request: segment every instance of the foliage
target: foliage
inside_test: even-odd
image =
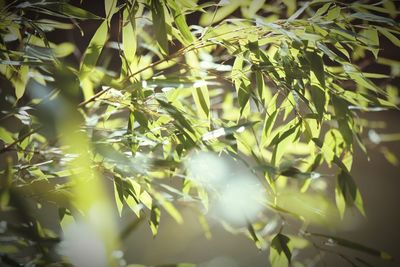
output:
[[[0,248],[2,262],[11,266],[30,264],[40,266],[51,263],[83,265],[71,248],[79,239],[74,231],[97,239],[105,260],[87,266],[121,266],[126,263],[113,252],[121,248],[120,241],[143,220],[148,220],[154,236],[165,212],[181,223],[180,205],[190,204],[207,230],[205,217],[221,189],[208,181],[216,177],[206,171],[195,173],[187,162],[199,155],[218,160],[229,160],[242,165],[262,192],[257,202],[240,202],[261,205],[263,209],[236,224],[221,218],[227,229],[238,229],[252,238],[260,249],[268,249],[272,266],[285,266],[291,262],[303,267],[301,255],[292,251],[314,248],[335,253],[356,267],[358,258],[325,247],[324,241],[386,259],[392,258],[385,253],[332,235],[314,233],[307,228],[315,224],[334,226],[344,215],[346,210],[355,208],[365,215],[361,194],[351,174],[354,150],[359,146],[367,155],[366,129],[372,142],[385,142],[367,123],[358,117],[361,113],[398,108],[397,89],[393,81],[399,74],[399,62],[381,57],[381,41],[384,37],[395,47],[400,47],[398,15],[395,4],[389,0],[372,3],[316,0],[306,2],[280,1],[228,1],[197,3],[193,0],[123,0],[104,0],[104,15],[96,15],[91,10],[63,1],[15,1],[2,5],[0,20],[1,27],[0,60],[2,107],[0,138],[4,144],[1,153],[2,161],[0,203],[2,214],[13,214],[13,220],[3,221],[1,235],[11,237]],[[87,36],[86,21],[98,26],[76,62],[72,59],[79,51],[77,44],[69,42],[55,43],[51,33],[68,33],[77,29]],[[60,231],[45,228],[37,213],[47,207],[58,208]],[[335,190],[336,207],[332,206],[324,190],[314,186],[335,179],[320,169],[326,165],[337,174]],[[119,234],[113,217],[117,208],[119,215],[128,208],[132,211],[132,226]],[[391,74],[366,73],[360,65],[365,59],[391,68]],[[294,231],[285,227],[294,220],[302,225]],[[120,69],[110,67],[117,53],[120,60]],[[241,201],[251,196],[239,191],[234,194]],[[385,154],[395,163],[397,158],[385,147]],[[108,192],[110,185],[114,188],[115,198],[111,202]],[[112,41],[108,38],[116,31],[118,38]],[[60,232],[66,235],[60,246]],[[79,225],[71,228],[72,219]],[[397,134],[390,141],[399,139]]]

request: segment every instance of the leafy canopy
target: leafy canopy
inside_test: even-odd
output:
[[[0,201],[1,213],[17,215],[1,223],[1,234],[16,238],[0,245],[1,261],[12,266],[31,263],[40,266],[51,263],[83,265],[85,257],[70,248],[84,240],[100,251],[99,258],[86,256],[88,261],[99,261],[96,266],[124,266],[124,261],[114,252],[121,248],[121,242],[141,221],[148,221],[153,235],[157,234],[161,217],[166,213],[180,223],[184,221],[178,207],[191,203],[207,235],[211,234],[207,222],[215,203],[226,203],[216,216],[227,229],[247,234],[261,250],[268,248],[271,266],[285,266],[294,261],[301,267],[303,258],[292,251],[313,248],[326,251],[325,242],[359,251],[388,260],[390,256],[378,250],[328,234],[314,233],[308,229],[316,224],[333,227],[344,215],[346,209],[356,209],[365,215],[361,194],[351,174],[354,150],[359,147],[367,154],[366,128],[373,143],[385,142],[385,138],[372,129],[372,125],[359,117],[362,112],[397,109],[397,89],[393,81],[399,74],[399,63],[381,56],[381,40],[388,39],[394,49],[400,47],[398,15],[394,2],[389,0],[372,3],[316,0],[312,1],[231,1],[209,2],[190,0],[105,0],[103,14],[96,14],[91,8],[66,1],[23,1],[1,2],[0,25],[0,59],[2,115],[0,131],[2,164]],[[55,229],[43,227],[38,211],[57,207],[59,219]],[[52,33],[66,34],[79,32],[90,39],[84,47],[73,40],[59,43]],[[364,61],[387,66],[392,73],[366,73],[361,65]],[[114,216],[129,212],[132,223],[119,234]],[[227,173],[223,166],[240,165],[245,175],[238,170],[229,174],[222,185],[214,183]],[[360,264],[359,258],[330,249],[353,266]],[[318,185],[331,184],[334,179],[335,207],[324,192],[333,188]],[[294,231],[285,228],[294,219],[302,226]],[[393,164],[398,161],[386,147],[385,155]],[[320,170],[326,163],[335,177]],[[96,25],[96,31],[91,35],[85,25]],[[241,190],[229,191],[238,180]],[[114,199],[108,195],[108,187],[114,187]],[[31,248],[29,257],[23,257],[24,248]],[[398,135],[386,136],[387,141],[398,140]],[[225,192],[234,197],[224,199]],[[217,217],[227,211],[228,217]]]

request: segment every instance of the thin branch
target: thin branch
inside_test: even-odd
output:
[[[18,143],[21,142],[26,139],[26,138],[39,131],[42,127],[38,127],[25,134],[10,144],[6,146],[2,149],[0,150],[0,154],[10,150],[10,149]]]

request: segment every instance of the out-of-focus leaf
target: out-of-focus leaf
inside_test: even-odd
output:
[[[288,20],[290,22],[296,19],[300,16],[301,16],[304,11],[308,8],[309,4],[309,2],[305,2],[301,8],[300,8],[289,17]],[[288,6],[288,10],[290,7],[293,11],[295,8],[296,3],[294,4],[291,5],[293,6]],[[297,2],[294,0],[290,2]],[[284,1],[286,3],[290,1]]]
[[[195,133],[195,131],[191,125],[180,111],[175,107],[171,104],[160,99],[157,99],[157,100],[163,109],[165,110],[184,127],[184,129],[188,130],[193,133]]]
[[[228,16],[232,13],[241,5],[240,1],[233,1],[228,4],[223,6],[218,6],[217,9],[212,8],[209,12],[203,14],[200,18],[199,24],[202,26],[207,26],[211,24],[220,22],[222,20]]]
[[[303,172],[298,169],[299,168],[294,167],[290,167],[286,169],[285,169],[280,172],[280,175],[293,178],[300,179],[315,179],[320,177],[320,174],[315,172]]]
[[[339,191],[345,202],[348,207],[356,206],[363,215],[365,216],[365,212],[364,210],[362,198],[360,193],[353,179],[350,174],[346,171],[342,170],[338,176],[337,185]]]
[[[286,13],[289,18],[296,10],[297,6],[297,1],[295,0],[283,0],[283,3],[286,5],[287,9]]]
[[[337,244],[338,245],[363,252],[373,256],[376,256],[382,259],[387,260],[391,260],[392,256],[385,252],[374,249],[366,246],[346,239],[324,234],[316,233],[310,233],[314,236],[316,236],[333,240],[333,242]]]
[[[371,13],[362,12],[358,12],[350,15],[350,17],[373,22],[378,22],[387,24],[393,26],[397,25],[397,24],[393,19],[376,15],[375,15]]]
[[[114,194],[115,200],[117,207],[119,215],[121,216],[123,207],[124,197],[123,198],[122,184],[120,180],[120,179],[114,181]]]
[[[69,23],[65,23],[54,20],[46,19],[42,19],[37,22],[37,23],[40,28],[44,31],[46,31],[46,29],[52,30],[53,28],[58,29],[65,29],[63,30],[71,29],[73,28],[73,24]]]
[[[398,166],[399,164],[399,160],[397,156],[391,151],[386,147],[382,147],[380,150],[381,152],[384,156],[388,162],[395,166]]]
[[[161,194],[157,192],[153,192],[154,197],[156,198],[158,202],[167,212],[177,223],[181,224],[183,223],[183,219],[180,213],[174,206],[170,201],[166,200],[166,198]]]
[[[398,47],[400,47],[400,41],[398,37],[397,37],[386,28],[380,27],[376,27],[382,35],[383,35],[392,42],[392,43]]]
[[[325,3],[324,5],[315,12],[314,17],[317,17],[322,15],[326,12],[327,12],[331,5],[331,3]]]
[[[5,171],[0,175],[0,210],[5,210],[7,207],[9,203],[10,199],[10,191],[11,185],[13,181],[13,176],[14,172],[13,170],[12,159],[8,156],[5,161],[6,161]]]
[[[6,143],[10,143],[14,141],[13,136],[13,134],[4,128],[2,127],[0,127],[0,140],[4,141]]]
[[[334,20],[338,19],[341,14],[341,8],[338,6],[333,7],[335,8],[330,9],[326,15],[325,19],[329,21],[330,20]]]
[[[43,3],[45,4],[45,8],[55,11],[68,18],[87,19],[99,19],[99,17],[88,11],[72,5],[64,2],[60,2],[56,3],[52,2],[53,3]]]
[[[150,226],[153,236],[156,236],[158,232],[159,223],[160,221],[160,217],[161,211],[159,207],[155,205],[153,205],[151,209],[150,220]]]
[[[248,223],[247,226],[247,228],[251,237],[255,243],[257,247],[257,248],[261,249],[261,242],[257,235],[257,234],[252,224],[250,223]]]
[[[74,52],[75,48],[74,44],[70,43],[62,43],[58,45],[54,48],[54,55],[59,58],[68,56]]]
[[[377,30],[373,28],[368,28],[363,31],[363,35],[367,38],[367,42],[366,44],[368,45],[375,57],[376,58],[378,58],[379,48],[379,38]]]
[[[288,262],[290,263],[291,262],[292,254],[290,249],[289,248],[288,243],[290,242],[290,238],[285,235],[278,233],[273,239],[271,242],[271,249],[275,249],[277,251],[278,255],[282,255],[282,251],[286,257]],[[272,266],[277,266],[279,265],[274,265],[274,262],[271,262]]]
[[[243,132],[246,128],[252,127],[253,125],[257,123],[258,122],[245,122],[247,123],[240,124],[236,126],[227,127],[225,128],[220,128],[207,133],[202,136],[202,140],[206,141],[209,140],[219,138],[219,137],[232,135],[234,133],[239,133]]]

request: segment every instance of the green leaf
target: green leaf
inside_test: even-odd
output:
[[[288,246],[289,241],[290,243],[290,238],[285,235],[278,233],[273,239],[271,243],[271,248],[275,249],[278,253],[279,255],[283,252],[287,259],[290,264],[292,256],[292,255],[290,250]]]
[[[143,191],[140,196],[140,200],[144,206],[146,206],[148,209],[152,209],[153,205],[153,200],[151,196],[147,191]]]
[[[175,0],[168,0],[168,3],[172,10],[172,14],[174,18],[174,21],[177,27],[184,38],[186,42],[185,44],[187,45],[193,42],[194,38],[188,26],[186,21],[185,16],[182,10],[176,2]]]
[[[297,6],[296,0],[283,0],[283,3],[286,5],[287,9],[287,13],[286,11],[287,16],[291,16],[296,10]]]
[[[317,17],[322,15],[326,12],[327,12],[331,5],[331,3],[325,3],[322,7],[318,9],[313,17]]]
[[[285,131],[281,132],[278,133],[271,142],[270,145],[271,146],[277,145],[278,144],[290,136],[295,133],[296,129],[301,125],[301,121],[298,122]]]
[[[4,128],[2,127],[0,127],[0,140],[4,141],[6,143],[10,143],[14,141],[13,136],[13,134]]]
[[[167,55],[169,52],[168,44],[167,25],[165,18],[164,0],[152,0],[151,3],[151,8],[153,25],[153,29],[155,33],[155,37],[163,55]]]
[[[265,90],[266,90],[264,82],[264,78],[262,72],[260,71],[256,71],[256,81],[258,94],[262,101],[265,97],[263,96],[266,94]]]
[[[107,27],[107,21],[103,21],[92,38],[88,46],[85,51],[80,67],[80,78],[85,79],[92,71],[96,64],[107,39],[108,28]]]
[[[10,193],[9,191],[13,182],[14,173],[13,169],[12,158],[10,157],[6,157],[5,160],[6,165],[5,168],[4,172],[0,175],[0,210],[3,210],[7,208],[9,203],[10,197]]]
[[[101,18],[88,11],[72,5],[64,2],[59,1],[61,2],[55,3],[45,3],[45,8],[55,11],[63,15],[67,18],[86,19],[97,19]]]
[[[149,123],[147,118],[145,114],[142,112],[138,110],[134,110],[133,113],[134,117],[138,123],[139,123],[141,127],[148,130],[149,129],[148,126]]]
[[[56,56],[58,58],[65,57],[71,54],[75,51],[75,45],[71,43],[61,43],[55,47],[53,51],[54,51],[54,56]]]
[[[397,37],[393,34],[387,29],[382,27],[376,27],[379,31],[382,34],[388,39],[395,45],[398,47],[400,47],[400,41],[398,37]]]
[[[199,24],[202,26],[207,26],[211,24],[216,23],[222,20],[234,12],[241,5],[241,1],[233,1],[228,4],[221,7],[218,6],[216,10],[214,9],[213,8],[211,12],[204,13],[200,18]]]
[[[104,0],[104,4],[106,17],[107,23],[110,24],[111,19],[114,14],[117,10],[117,0]]]
[[[137,7],[136,5],[131,8],[126,8],[123,13],[123,19],[124,23],[123,27],[122,32],[123,37],[122,38],[124,52],[124,56],[130,65],[133,61],[135,57],[137,45],[136,28],[136,26],[135,15],[137,11]]]
[[[167,212],[177,223],[181,224],[183,223],[183,219],[180,213],[174,206],[171,202],[167,201],[163,195],[157,192],[152,192],[152,193],[157,200],[158,202]]]
[[[246,80],[243,80],[240,85],[239,87],[238,94],[238,99],[239,105],[241,108],[241,114],[248,103],[248,102],[250,98],[251,90],[252,86],[250,82]]]
[[[122,213],[124,199],[122,187],[122,183],[120,178],[116,178],[115,180],[114,178],[114,196],[117,207],[117,208],[119,215],[120,217]]]
[[[257,234],[252,224],[250,223],[248,223],[247,226],[248,231],[251,237],[255,243],[257,247],[257,248],[261,249],[261,242],[257,235]]]
[[[265,117],[264,123],[262,136],[262,140],[261,142],[262,146],[266,145],[266,143],[269,137],[270,137],[271,131],[273,127],[276,120],[278,114],[278,110],[276,110],[268,116]]]
[[[378,22],[388,24],[392,26],[398,25],[397,24],[393,19],[380,16],[369,13],[363,12],[357,12],[352,14],[351,13],[350,17],[373,22]]]
[[[159,227],[161,211],[159,207],[157,205],[153,205],[151,209],[150,218],[150,226],[153,236],[156,236],[158,232],[158,227]]]
[[[396,6],[394,2],[395,1],[389,0],[387,0],[383,2],[383,6],[385,10],[389,13],[392,18],[396,18],[396,16],[400,13],[397,10]]]
[[[323,90],[318,86],[313,85],[310,89],[311,98],[314,105],[318,114],[318,119],[321,121],[324,115],[325,110],[325,106],[326,100],[325,91]]]
[[[376,29],[372,28],[368,28],[363,31],[363,36],[366,37],[367,41],[365,42],[368,46],[368,47],[374,55],[376,59],[378,58],[379,48],[379,39],[378,32]]]
[[[210,118],[210,99],[208,87],[207,85],[201,85],[192,89],[192,93],[195,103],[198,114],[200,118],[207,120]],[[196,77],[201,76],[199,63],[198,56],[195,52],[187,52],[185,55],[186,63],[191,67],[191,71],[192,75]],[[199,80],[200,84],[205,80]]]
[[[17,74],[14,79],[12,79],[13,84],[15,88],[15,95],[17,99],[19,99],[24,95],[28,79],[29,67],[26,65],[24,65],[19,68],[18,76]]]
[[[331,20],[335,20],[338,19],[341,13],[341,8],[337,6],[329,10],[327,14],[324,19],[328,20],[327,21]]]
[[[345,170],[341,170],[340,174],[338,175],[337,184],[338,193],[339,191],[342,197],[343,196],[346,206],[350,207],[355,206],[356,206],[361,213],[365,216],[365,213],[362,200],[361,195],[353,179],[349,173]],[[343,211],[341,211],[341,215],[343,215]]]
[[[171,104],[160,99],[157,99],[157,100],[163,109],[167,111],[174,119],[176,119],[183,128],[190,131],[190,132],[195,133],[195,131],[193,128],[181,112],[175,107]]]
[[[291,22],[296,19],[308,8],[310,3],[309,2],[305,2],[301,8],[300,8],[293,14],[288,18],[288,22]],[[291,2],[295,2],[296,1],[292,0]],[[286,0],[285,2],[287,2]],[[288,7],[289,9],[289,6]]]
[[[312,71],[315,75],[320,83],[322,87],[325,87],[325,78],[324,65],[321,56],[319,56],[316,52],[312,51],[314,52],[306,52],[306,57],[310,63],[310,66]]]
[[[336,96],[332,98],[332,102],[334,107],[337,123],[338,121],[339,130],[343,137],[348,147],[351,148],[353,143],[353,132],[351,122],[351,115],[349,115],[348,104],[346,101]]]

